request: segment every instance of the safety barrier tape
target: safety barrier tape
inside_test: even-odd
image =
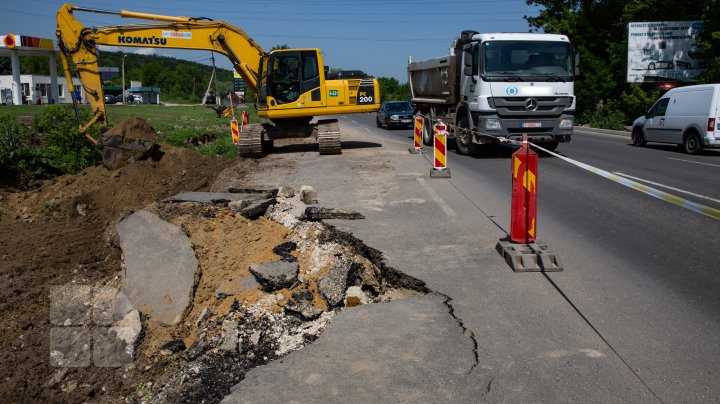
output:
[[[648,195],[686,209],[720,220],[720,210],[707,206],[664,192],[652,187],[636,182],[620,176],[598,168],[569,158],[545,149],[531,142],[531,146],[581,168],[628,187]]]
[[[688,200],[677,196],[631,180],[598,168],[569,158],[543,148],[536,144],[530,143],[531,146],[576,166],[615,182],[645,194],[670,203],[683,208],[720,220],[720,210]],[[520,141],[513,140],[508,138],[501,137],[497,139],[501,142],[517,146],[521,145]],[[447,124],[448,128],[453,127],[455,125]]]

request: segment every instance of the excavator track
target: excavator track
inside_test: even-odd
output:
[[[326,155],[341,154],[341,146],[339,125],[337,119],[328,119],[326,120],[319,120],[317,123],[317,131],[319,150],[319,155]]]
[[[262,124],[250,124],[245,126],[239,134],[239,139],[238,150],[241,157],[259,157],[263,155],[262,146],[262,137],[264,128],[263,128]]]

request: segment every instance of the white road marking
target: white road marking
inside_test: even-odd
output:
[[[673,160],[691,163],[710,166],[716,167],[720,167],[720,165],[713,164],[707,163],[699,162],[688,160],[673,158],[669,158],[667,159]]]
[[[425,189],[429,193],[432,198],[441,208],[445,212],[447,216],[456,216],[455,212],[451,209],[443,199],[429,186],[423,178],[417,178],[417,180]]]
[[[659,183],[644,179],[632,176],[619,172],[615,172],[615,174],[621,176],[638,181],[650,184],[656,186],[661,187],[689,195],[699,198],[709,200],[715,202],[720,203],[720,200],[710,197],[673,187]]]
[[[709,216],[720,221],[720,210],[688,200],[679,197],[637,182],[621,176],[569,158],[565,156],[555,153],[535,144],[531,144],[532,147],[543,151],[558,158],[576,166],[623,185],[641,192],[645,194],[662,200],[692,211]]]
[[[364,127],[364,130],[369,133],[372,133],[371,130],[366,127]]]
[[[351,120],[351,122],[355,123],[353,124],[357,124],[359,123],[354,120]]]

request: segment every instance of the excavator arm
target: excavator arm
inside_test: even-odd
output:
[[[231,62],[245,82],[246,88],[257,95],[258,89],[258,70],[262,57],[267,53],[242,30],[224,22],[200,18],[167,16],[126,11],[117,12],[82,8],[65,3],[58,12],[56,33],[61,59],[70,92],[74,91],[69,63],[73,63],[80,79],[93,113],[93,118],[88,122],[80,125],[80,132],[84,134],[90,126],[96,123],[101,127],[107,127],[108,123],[98,63],[98,45],[132,47],[170,48],[188,50],[208,50],[224,54]],[[119,15],[120,17],[157,21],[157,23],[131,24],[118,26],[98,27],[86,27],[74,16],[78,12],[84,12]]]

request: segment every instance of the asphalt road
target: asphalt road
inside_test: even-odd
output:
[[[538,241],[548,244],[561,259],[566,271],[545,278],[572,308],[661,402],[718,400],[717,391],[708,391],[707,386],[717,384],[720,368],[720,262],[717,258],[720,242],[720,221],[652,197],[608,180],[551,156],[543,156],[539,164]],[[628,138],[577,130],[572,144],[561,144],[557,151],[568,157],[611,172],[633,177],[639,182],[697,203],[720,209],[720,151],[710,151],[698,156],[690,156],[671,146],[632,147]],[[505,231],[509,231],[510,182],[510,158],[513,148],[498,146],[475,158],[449,153],[448,160],[454,190]],[[386,130],[375,127],[374,114],[341,117],[342,126],[356,125],[367,133],[411,144],[412,130]]]
[[[558,255],[565,271],[552,273],[513,273],[495,250],[496,242],[508,235],[511,194],[510,147],[496,147],[477,159],[450,152],[447,159],[452,179],[430,179],[430,151],[417,155],[407,153],[412,141],[410,129],[386,130],[375,127],[375,114],[339,116],[343,142],[343,155],[319,157],[310,145],[280,147],[262,163],[269,167],[250,180],[259,186],[314,185],[322,205],[360,211],[367,219],[355,221],[329,220],[332,224],[382,251],[390,266],[424,281],[432,293],[416,301],[395,301],[393,306],[341,311],[325,333],[312,347],[253,371],[227,401],[318,401],[339,402],[343,392],[356,391],[368,401],[414,402],[720,402],[720,316],[720,266],[714,257],[720,242],[720,221],[635,191],[548,155],[539,159],[538,239]],[[594,166],[674,188],[657,188],[718,209],[720,152],[691,157],[667,147],[634,148],[627,138],[577,132],[573,143],[558,147],[561,154]],[[446,311],[446,316],[421,316]]]

